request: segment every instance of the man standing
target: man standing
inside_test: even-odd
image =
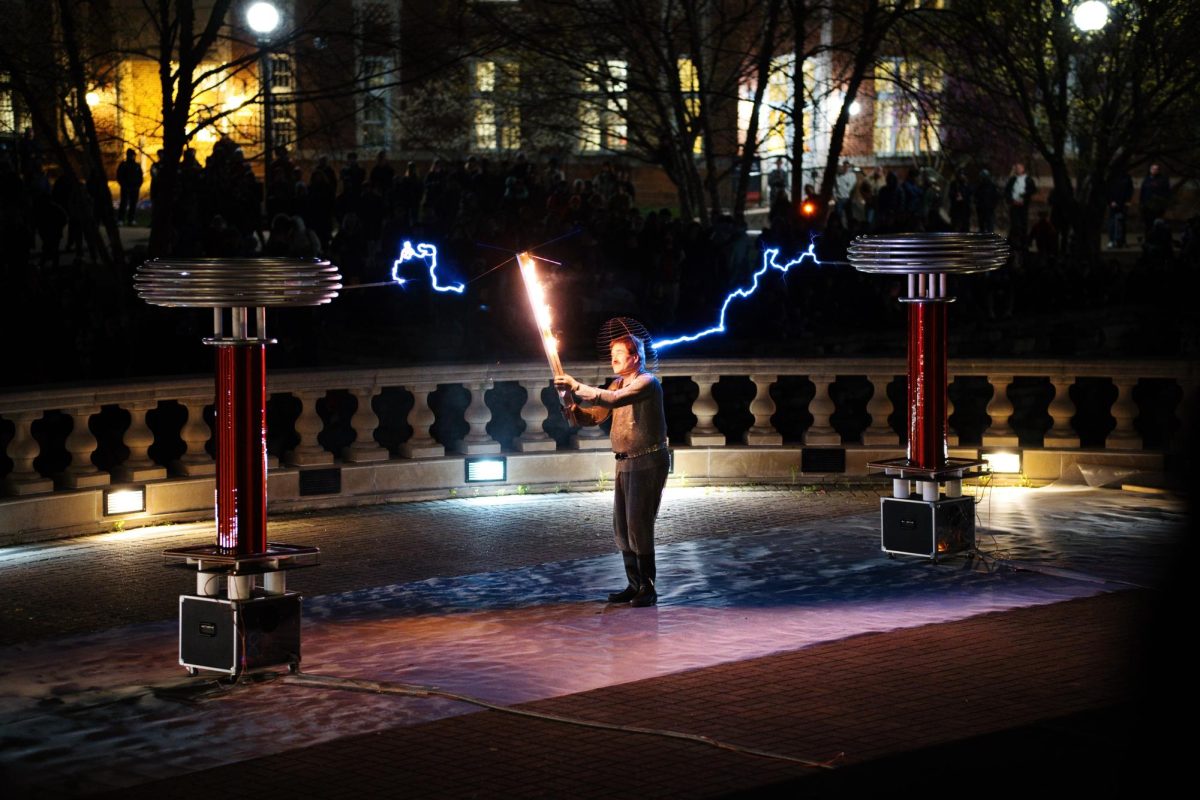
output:
[[[141,166],[137,163],[135,150],[131,148],[126,151],[125,160],[120,163],[116,172],[116,178],[119,188],[119,206],[117,216],[118,223],[125,222],[128,226],[134,223],[136,209],[144,176]]]
[[[1130,175],[1124,171],[1110,179],[1107,191],[1108,209],[1108,222],[1109,248],[1124,248],[1126,244],[1126,217],[1128,205],[1132,198],[1134,190],[1133,181]]]
[[[1036,184],[1033,178],[1027,175],[1024,163],[1015,163],[1013,169],[1013,173],[1007,181],[1005,189],[1005,197],[1009,210],[1009,240],[1014,249],[1022,252],[1027,249],[1029,210],[1030,203],[1037,190]]]
[[[993,233],[995,224],[995,211],[997,203],[997,188],[991,177],[990,171],[985,168],[980,170],[974,192],[975,204],[979,231],[983,233]]]
[[[607,389],[582,384],[568,375],[555,376],[555,385],[572,393],[587,404],[581,407],[572,402],[563,410],[568,421],[576,425],[594,425],[613,415],[610,436],[615,458],[614,533],[617,546],[622,555],[628,582],[625,589],[607,596],[610,603],[630,602],[633,607],[651,606],[657,602],[654,544],[654,526],[669,468],[669,457],[662,385],[646,368],[646,330],[637,320],[617,318],[605,324],[601,337],[610,340],[610,357],[612,369],[617,376]]]
[[[848,160],[840,165],[834,186],[835,210],[847,230],[851,228],[850,222],[849,207],[858,183],[858,175]]]
[[[1170,183],[1166,175],[1162,172],[1161,165],[1157,163],[1152,163],[1140,187],[1139,199],[1140,211],[1143,223],[1144,234],[1148,238],[1156,220],[1164,216],[1168,205],[1170,193]]]
[[[776,158],[774,169],[768,175],[767,181],[769,190],[768,203],[769,208],[773,208],[777,202],[786,198],[787,192],[788,175],[783,166],[783,159]]]

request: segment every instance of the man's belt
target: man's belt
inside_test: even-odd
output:
[[[640,450],[629,452],[615,452],[613,457],[618,461],[635,458],[650,454],[667,449],[668,445],[665,443],[660,443]]]

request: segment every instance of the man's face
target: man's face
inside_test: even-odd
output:
[[[618,342],[613,344],[610,352],[612,369],[614,374],[624,376],[636,371],[639,365],[639,360],[636,351],[631,352],[629,346],[623,342]]]
[[[1025,168],[1023,164],[1019,163],[1014,165],[1014,173],[1019,176],[1025,174]]]
[[[1152,164],[1150,167],[1150,175],[1156,176],[1160,173],[1161,169],[1160,164]]]

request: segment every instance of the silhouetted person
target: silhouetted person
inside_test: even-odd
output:
[[[119,205],[117,215],[117,221],[130,225],[134,223],[136,209],[144,176],[143,170],[136,159],[136,151],[131,148],[126,151],[125,160],[121,162],[116,171],[116,178],[120,192]]]

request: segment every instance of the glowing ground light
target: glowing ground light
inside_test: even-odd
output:
[[[393,281],[403,286],[411,280],[400,275],[402,265],[415,259],[420,259],[428,265],[430,278],[434,289],[439,292],[451,292],[459,294],[464,293],[465,285],[461,283],[455,283],[447,285],[441,285],[436,274],[437,264],[437,246],[426,243],[419,243],[414,247],[410,241],[404,241],[399,258],[394,263],[391,275]]]
[[[729,294],[722,304],[717,325],[696,333],[672,338],[653,341],[653,347],[658,350],[682,343],[695,341],[713,334],[726,332],[725,318],[728,307],[734,299],[750,297],[759,287],[759,279],[770,269],[775,269],[785,274],[793,267],[801,264],[805,259],[809,259],[815,264],[819,264],[815,251],[815,244],[810,244],[808,248],[797,257],[782,265],[777,262],[778,249],[768,249],[763,252],[763,263],[761,268],[753,274],[751,286],[738,289]]]

